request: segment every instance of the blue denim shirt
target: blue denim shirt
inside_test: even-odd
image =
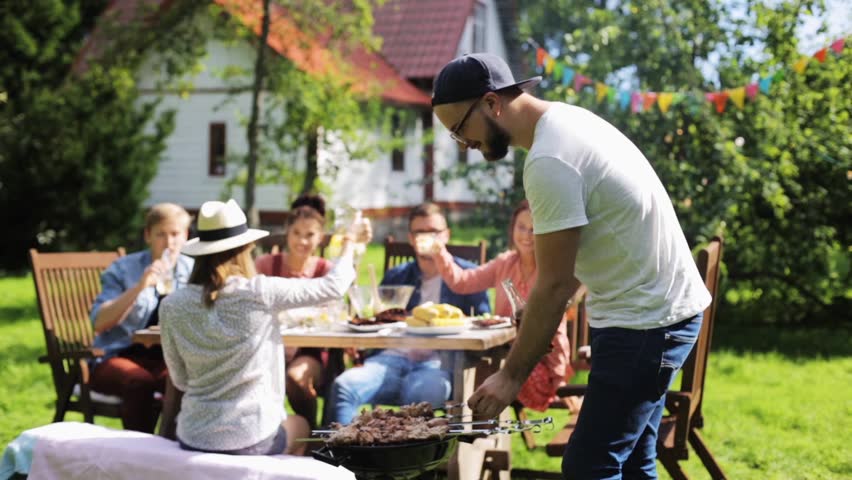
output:
[[[410,311],[421,303],[421,293],[422,273],[416,261],[412,261],[389,270],[385,274],[381,285],[413,285],[415,289],[406,308]],[[472,307],[476,315],[490,312],[489,300],[486,291],[465,295],[458,294],[449,289],[446,283],[441,282],[440,302],[450,304],[460,308],[465,315],[469,315]],[[454,256],[454,262],[464,269],[476,268],[475,264]]]
[[[157,297],[154,287],[148,287],[140,293],[123,321],[110,329],[100,333],[94,338],[94,347],[105,350],[105,355],[96,361],[99,362],[116,355],[121,350],[131,345],[134,332],[145,327],[157,306]],[[137,284],[145,270],[152,262],[150,250],[145,250],[121,257],[112,263],[101,275],[102,290],[95,300],[90,316],[93,325],[98,312],[104,303],[115,299],[123,293]],[[187,284],[195,261],[191,258],[180,254],[174,274],[176,288],[181,288]]]

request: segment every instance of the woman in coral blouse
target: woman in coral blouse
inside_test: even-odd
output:
[[[494,287],[496,289],[495,306],[495,314],[502,316],[512,317],[511,305],[500,283],[507,278],[511,279],[520,295],[526,298],[529,294],[537,276],[532,216],[528,202],[524,199],[513,212],[509,228],[509,243],[510,249],[484,265],[474,269],[463,270],[453,262],[452,256],[439,241],[433,248],[436,263],[444,281],[450,289],[459,294],[471,293]],[[571,369],[569,347],[564,318],[551,342],[552,349],[536,366],[518,394],[518,400],[526,407],[541,411],[546,410],[558,387],[564,380]]]

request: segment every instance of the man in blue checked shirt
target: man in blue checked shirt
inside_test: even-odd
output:
[[[105,355],[90,362],[92,390],[105,394],[121,397],[121,418],[125,429],[153,433],[157,418],[154,406],[154,392],[164,392],[167,370],[160,347],[147,348],[131,342],[134,331],[157,324],[159,300],[176,288],[186,285],[193,267],[193,259],[179,254],[180,249],[186,241],[191,220],[190,215],[180,206],[169,203],[154,205],[146,215],[144,238],[150,248],[117,259],[101,275],[102,291],[96,299],[90,315],[96,335],[93,346],[104,350]]]

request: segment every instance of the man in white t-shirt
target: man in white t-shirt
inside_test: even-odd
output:
[[[492,418],[511,403],[537,361],[545,354],[568,301],[582,282],[588,288],[587,307],[592,340],[592,366],[584,405],[563,459],[563,476],[576,479],[656,478],[656,436],[664,405],[664,393],[691,350],[700,329],[702,313],[711,300],[696,267],[668,195],[647,159],[630,140],[605,120],[584,109],[562,103],[545,101],[523,92],[538,83],[540,76],[516,83],[504,60],[491,54],[469,54],[448,63],[435,79],[433,101],[435,114],[461,146],[480,150],[488,161],[503,158],[511,145],[530,150],[524,165],[524,188],[532,210],[539,270],[538,280],[530,295],[521,328],[503,369],[487,379],[467,402],[476,412]]]

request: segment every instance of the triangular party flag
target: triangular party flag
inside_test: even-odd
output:
[[[671,104],[676,105],[684,101],[687,97],[687,95],[683,93],[675,93],[673,96],[673,100]]]
[[[616,92],[614,88],[609,88],[607,92],[607,100],[610,105],[614,105],[616,102]]]
[[[599,104],[604,98],[606,98],[609,87],[605,84],[600,82],[595,83],[596,96],[596,100]]]
[[[725,110],[728,97],[728,93],[725,91],[720,92],[706,93],[706,99],[712,103],[714,102],[717,113],[723,113]]]
[[[545,72],[547,75],[551,75],[553,71],[555,65],[555,61],[552,57],[548,57],[546,60],[545,65]]]
[[[634,113],[638,113],[641,111],[642,99],[640,92],[633,92],[631,95],[631,101],[630,99],[631,107],[631,111]]]
[[[740,109],[744,108],[745,96],[745,87],[739,87],[739,88],[727,90],[729,97],[734,104]]]
[[[643,111],[649,111],[655,102],[657,98],[657,94],[654,92],[647,92],[643,94],[642,103],[643,101]]]
[[[785,77],[785,72],[783,69],[775,72],[772,78],[775,83],[782,81]]]
[[[845,38],[840,38],[832,43],[830,47],[835,53],[839,55],[842,51],[844,47]]]
[[[572,81],[574,77],[575,73],[573,69],[569,67],[565,67],[563,76],[562,78],[562,82],[563,86],[567,86],[567,85],[571,84]]]
[[[574,79],[574,90],[579,93],[583,87],[592,83],[592,81],[587,77],[581,74],[577,74]]]
[[[753,102],[758,94],[759,85],[756,83],[751,83],[745,87],[746,94],[748,98]]]
[[[629,91],[625,90],[621,90],[619,93],[619,105],[622,110],[626,110],[630,106],[631,100],[631,95]]]
[[[543,65],[547,56],[547,54],[543,48],[538,48],[536,51],[536,65],[539,67]]]
[[[659,109],[664,113],[667,113],[672,103],[674,96],[672,93],[660,93],[658,96],[657,101]]]
[[[797,60],[793,66],[794,71],[799,74],[803,74],[806,69],[809,61],[809,57],[803,56],[798,61]]]
[[[815,58],[821,63],[824,63],[827,53],[828,49],[826,48],[822,48],[822,49],[816,52],[813,56]]]
[[[558,82],[561,80],[563,73],[564,69],[564,65],[561,61],[557,61],[554,67],[553,72],[553,78],[554,82]]]
[[[761,93],[768,94],[769,90],[774,79],[770,76],[768,76],[761,79],[760,78],[759,84],[759,88]]]

